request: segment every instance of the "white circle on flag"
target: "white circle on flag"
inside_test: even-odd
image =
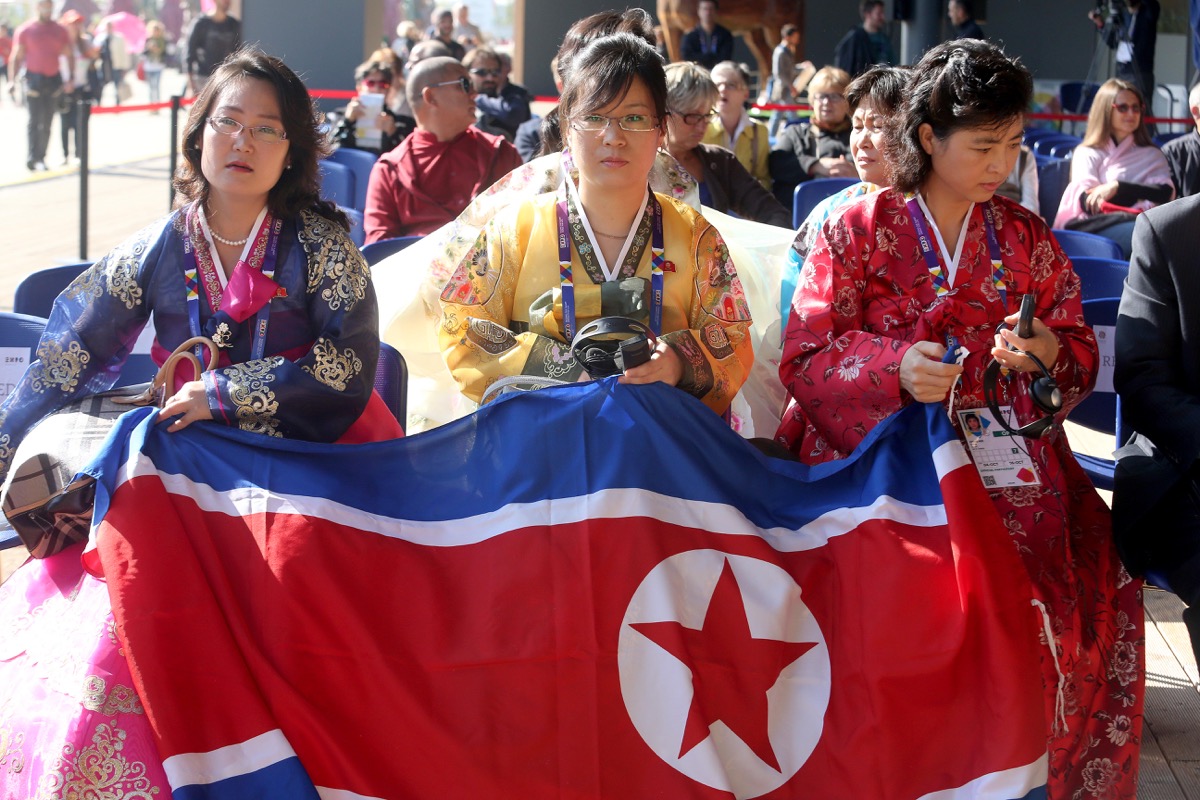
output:
[[[762,796],[782,786],[804,765],[819,741],[830,696],[831,672],[828,648],[817,621],[801,599],[801,588],[784,569],[759,559],[728,554],[714,550],[695,550],[671,556],[654,567],[634,592],[623,619],[617,648],[621,691],[628,715],[644,741],[659,757],[686,776],[708,786],[731,793],[740,800]],[[768,739],[781,771],[761,759],[743,740],[719,720],[710,725],[708,737],[680,757],[685,727],[693,699],[692,676],[689,667],[634,628],[632,624],[674,621],[694,630],[703,630],[710,600],[727,561],[731,566],[741,594],[750,633],[753,638],[815,645],[780,672],[778,679],[768,691]]]

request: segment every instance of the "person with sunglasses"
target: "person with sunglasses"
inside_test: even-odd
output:
[[[1134,84],[1114,77],[1100,86],[1093,101],[1083,142],[1074,151],[1071,162],[1071,180],[1066,188],[1053,227],[1096,233],[1117,243],[1125,259],[1129,260],[1135,217],[1142,211],[1174,199],[1175,191],[1168,163],[1161,151],[1153,142],[1144,121],[1146,106],[1142,94]]]
[[[690,206],[649,189],[649,177],[663,139],[668,100],[662,61],[650,42],[625,32],[592,40],[573,58],[558,109],[565,141],[579,180],[565,180],[557,189],[502,209],[486,224],[453,273],[441,294],[442,317],[438,332],[444,360],[463,394],[479,403],[490,385],[507,376],[531,376],[569,382],[587,378],[585,367],[572,355],[571,340],[588,322],[601,317],[624,316],[644,322],[659,336],[649,361],[625,370],[619,381],[634,384],[663,382],[689,392],[719,414],[726,410],[749,373],[753,359],[748,305],[728,250],[719,233]]]
[[[201,420],[260,435],[323,442],[360,442],[401,436],[401,427],[372,389],[379,349],[376,300],[368,266],[350,239],[345,215],[320,197],[319,157],[326,153],[318,115],[303,82],[280,60],[254,50],[242,50],[216,69],[191,107],[183,133],[181,165],[176,175],[177,209],[104,256],[58,297],[32,362],[0,411],[0,479],[27,430],[44,415],[89,394],[110,388],[144,326],[153,321],[155,336],[152,353],[158,362],[195,335],[207,336],[219,347],[219,365],[201,376],[182,366],[157,417],[173,434]],[[32,798],[50,782],[63,780],[62,762],[35,756],[42,753],[89,753],[106,741],[121,751],[119,768],[105,771],[104,786],[115,796],[172,796],[150,723],[154,711],[137,703],[82,703],[67,693],[43,691],[60,679],[62,657],[71,663],[80,680],[134,696],[130,664],[106,625],[112,614],[107,584],[85,571],[80,545],[43,559],[29,559],[0,589],[0,605],[29,614],[19,639],[5,639],[24,655],[0,663],[0,701],[9,742],[28,742],[22,771],[4,776],[5,795]],[[46,660],[38,641],[60,642],[59,656]]]
[[[782,227],[791,227],[790,213],[745,169],[734,153],[725,147],[702,143],[709,130],[710,123],[719,115],[714,109],[720,98],[720,94],[707,69],[691,62],[678,62],[666,66],[668,102],[664,148],[698,184],[701,204],[723,212],[731,212],[742,218]]]
[[[468,69],[476,93],[477,127],[488,132],[502,135],[510,142],[514,140],[517,129],[521,124],[531,118],[531,111],[528,92],[522,87],[507,82],[501,55],[488,47],[477,47],[468,53],[462,64]]]
[[[475,89],[466,67],[451,57],[434,57],[417,62],[409,76],[405,92],[417,122],[417,129],[394,149],[382,155],[373,168],[368,185],[364,221],[367,243],[408,235],[425,235],[456,218],[473,198],[523,162],[517,150],[502,137],[487,133],[474,126],[476,120]]]
[[[355,73],[357,97],[350,100],[333,133],[333,141],[340,147],[359,149],[378,154],[392,150],[416,128],[416,120],[409,116],[397,114],[387,102],[396,79],[392,63],[376,58],[374,53],[372,58],[357,67]],[[360,136],[360,131],[369,134]]]

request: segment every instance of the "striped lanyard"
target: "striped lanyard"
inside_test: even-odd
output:
[[[576,332],[575,306],[571,256],[571,243],[568,206],[565,199],[558,202],[556,208],[560,271],[560,284],[562,296],[564,337],[569,342],[573,340]],[[663,226],[661,205],[650,191],[649,200],[652,219],[651,254],[651,289],[650,328],[657,335],[661,334],[664,287],[664,268],[665,264]]]
[[[201,270],[205,272],[205,282],[219,287],[211,257],[201,260],[193,247],[192,238],[193,226],[191,215],[185,215],[184,253],[185,257],[185,288],[190,332],[193,337],[203,336],[203,330],[200,323]],[[268,212],[255,235],[249,254],[250,261],[245,267],[253,268],[256,254],[260,254],[262,275],[273,279],[283,221]],[[264,356],[270,309],[269,301],[255,314],[254,333],[251,358],[257,360]],[[203,364],[206,360],[205,351],[199,345],[195,351]],[[211,297],[213,310],[219,310],[220,301]],[[246,263],[239,260],[238,265]]]
[[[916,198],[915,192],[906,195],[906,205],[916,233],[921,251],[931,276],[937,296],[941,297],[950,291],[949,281],[933,246],[933,240],[925,220],[925,216]],[[991,277],[1000,298],[1001,304],[1006,307],[1006,294],[1005,273],[995,228],[993,213],[990,203],[986,203],[982,206],[991,267]]]

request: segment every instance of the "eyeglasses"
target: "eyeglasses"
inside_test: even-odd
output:
[[[498,77],[501,72],[497,69],[492,69],[474,68],[469,71],[473,75],[484,77]]]
[[[717,113],[711,110],[704,113],[699,113],[685,114],[674,111],[668,112],[681,120],[686,126],[693,126],[702,121],[706,123],[712,119]]]
[[[370,89],[386,89],[391,87],[392,83],[391,81],[383,80],[373,80],[369,79],[363,81],[364,86]]]
[[[464,93],[469,94],[473,93],[473,87],[469,78],[465,76],[462,76],[453,80],[436,83],[432,84],[433,87],[437,87],[451,85],[457,85],[462,89]]]
[[[840,93],[818,93],[812,96],[813,102],[836,102],[844,100],[845,96]]]
[[[577,130],[589,132],[604,132],[614,121],[620,129],[629,132],[647,132],[653,130],[657,127],[657,118],[651,115],[639,114],[630,114],[618,117],[610,117],[602,115],[592,114],[573,118],[570,125]]]
[[[209,117],[208,121],[213,130],[218,133],[234,137],[240,135],[243,130],[249,130],[251,136],[255,141],[265,144],[277,144],[287,138],[286,132],[269,126],[262,126],[248,127],[234,119],[224,116]]]
[[[1144,108],[1141,104],[1119,103],[1113,103],[1112,107],[1120,113],[1124,114],[1132,112],[1139,114],[1143,113]]]

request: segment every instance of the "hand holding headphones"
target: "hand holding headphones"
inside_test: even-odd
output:
[[[997,331],[996,339],[997,345],[992,352],[993,360],[985,370],[983,385],[985,401],[994,418],[1008,431],[1016,435],[1032,438],[1038,438],[1053,426],[1055,414],[1062,410],[1063,400],[1061,392],[1046,364],[1053,364],[1057,358],[1059,345],[1056,336],[1039,320],[1034,317],[1034,296],[1024,295],[1020,313],[1007,316]],[[1011,427],[1000,408],[998,385],[1002,368],[1020,371],[1041,373],[1029,384],[1029,395],[1035,407],[1045,415],[1023,426],[1016,428]],[[1015,332],[1010,326],[1016,324]]]

